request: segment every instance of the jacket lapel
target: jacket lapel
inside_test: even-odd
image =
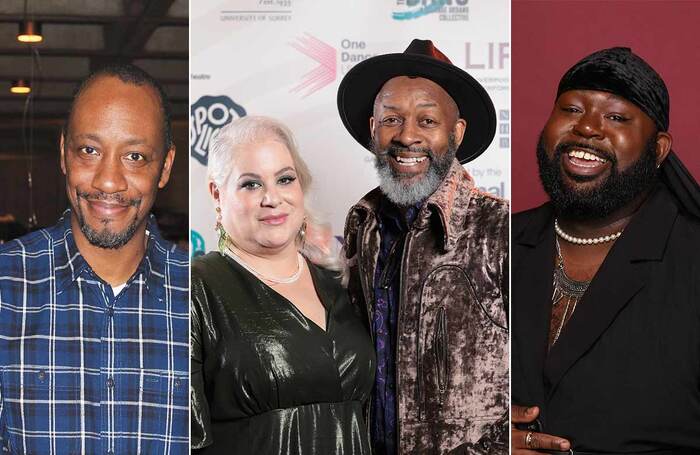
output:
[[[552,273],[554,265],[554,232],[552,222],[552,209],[547,205],[535,213],[520,233],[514,233],[515,241],[518,254],[514,256],[514,266],[512,282],[513,306],[513,331],[516,342],[520,347],[517,351],[529,394],[530,404],[544,405],[544,394],[542,374],[547,353],[547,336],[549,327],[552,287]]]
[[[644,262],[661,259],[677,213],[676,207],[665,189],[661,188],[652,194],[628,225],[623,234],[616,242],[606,257],[557,342],[552,348],[545,363],[544,374],[548,388],[547,399],[553,394],[562,378],[575,362],[585,354],[603,334],[617,316],[630,301],[644,286],[649,268]]]

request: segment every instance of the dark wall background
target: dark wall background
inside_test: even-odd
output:
[[[512,126],[513,130],[512,165],[512,205],[514,213],[538,205],[547,200],[539,181],[535,156],[537,138],[551,110],[559,80],[566,70],[582,57],[600,49],[616,46],[626,46],[645,59],[663,78],[669,90],[671,102],[670,132],[674,139],[673,148],[696,178],[700,180],[700,154],[698,148],[700,124],[700,1],[646,0],[609,0],[605,1],[585,0],[512,0]]]
[[[30,213],[30,204],[28,180],[28,171],[31,166],[34,192],[33,203],[39,227],[53,225],[60,215],[68,206],[68,200],[65,191],[65,178],[60,169],[59,156],[59,148],[60,126],[49,126],[41,128],[40,139],[47,142],[46,149],[37,151],[31,161],[22,153],[0,155],[0,215],[11,214],[21,223],[26,226]],[[169,211],[186,215],[188,211],[188,128],[186,119],[173,120],[173,135],[177,149],[176,157],[168,185],[159,193],[153,210]],[[183,117],[187,113],[182,111],[178,117]]]
[[[0,0],[0,241],[5,238],[3,221],[8,213],[27,228],[33,205],[38,227],[52,225],[68,206],[64,179],[59,166],[59,136],[75,87],[89,73],[107,64],[131,62],[148,72],[162,84],[171,103],[174,139],[178,151],[169,185],[159,195],[154,208],[163,234],[169,237],[187,240],[188,186],[188,48],[189,0],[73,0],[69,2],[52,0]],[[43,42],[34,44],[19,43],[16,39],[20,22],[31,19],[42,24]],[[28,80],[32,87],[31,97],[10,93],[11,80]],[[33,176],[33,197],[29,196],[28,173],[31,168]]]

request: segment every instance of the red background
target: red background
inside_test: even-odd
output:
[[[537,139],[550,113],[560,78],[578,60],[599,49],[617,46],[629,47],[648,62],[664,79],[670,94],[671,117],[669,131],[673,137],[673,149],[696,178],[700,180],[700,154],[697,146],[700,127],[700,1],[689,0],[577,0],[512,0],[512,7],[512,170],[512,205],[514,213],[538,205],[548,199],[539,182],[535,153]]]

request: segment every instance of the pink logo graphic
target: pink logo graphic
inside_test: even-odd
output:
[[[304,90],[303,99],[321,89],[335,80],[337,72],[336,63],[336,49],[305,32],[305,36],[297,38],[295,42],[290,43],[290,46],[319,63],[317,67],[303,76],[301,83],[294,87],[290,90],[293,94]]]

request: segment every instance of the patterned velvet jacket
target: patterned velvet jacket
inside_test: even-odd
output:
[[[406,238],[401,264],[401,282],[396,357],[398,452],[402,454],[427,453],[507,453],[508,443],[508,275],[508,203],[476,189],[472,179],[456,160],[443,183],[422,207]],[[345,247],[350,269],[349,290],[353,303],[366,310],[369,328],[374,306],[373,282],[380,244],[377,214],[381,192],[376,188],[350,210],[345,226]]]

